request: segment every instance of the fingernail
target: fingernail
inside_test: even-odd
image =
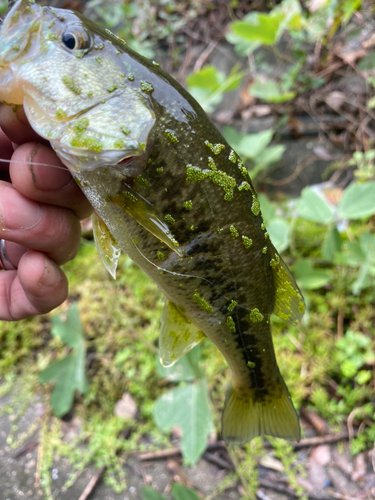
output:
[[[26,230],[35,226],[42,218],[43,214],[43,210],[39,204],[25,198],[13,188],[8,185],[3,185],[0,189],[0,219],[3,230]]]
[[[44,259],[45,265],[45,269],[43,275],[40,280],[39,283],[47,287],[55,285],[59,282],[61,277],[58,269],[49,259],[45,257]]]

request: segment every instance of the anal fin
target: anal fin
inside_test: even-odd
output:
[[[167,300],[164,307],[161,319],[161,325],[159,338],[160,360],[161,364],[165,367],[171,366],[186,353],[200,342],[205,337],[204,333],[200,331],[190,322],[179,308],[172,302]]]

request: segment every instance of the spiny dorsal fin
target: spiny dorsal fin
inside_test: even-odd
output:
[[[114,279],[116,279],[116,271],[118,260],[121,254],[121,250],[108,228],[102,219],[94,212],[93,217],[93,231],[95,243],[99,254],[101,257],[105,267]]]
[[[301,319],[305,311],[305,305],[303,297],[296,282],[288,268],[275,249],[270,264],[273,271],[274,281],[276,290],[275,297],[275,301],[273,313],[282,319],[292,324],[297,324]]]
[[[200,342],[205,335],[200,331],[188,320],[180,309],[172,302],[167,300],[164,307],[161,319],[161,326],[159,338],[160,359],[162,366],[167,367],[173,365],[180,358],[191,349]]]

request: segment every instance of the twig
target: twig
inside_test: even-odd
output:
[[[181,454],[181,450],[178,447],[170,449],[157,451],[155,452],[151,452],[138,455],[138,459],[142,461],[149,460],[168,458],[176,456]]]
[[[218,41],[211,41],[209,44],[201,54],[198,58],[194,66],[193,71],[194,72],[198,72],[201,68],[205,62],[218,45]]]
[[[307,447],[314,446],[318,446],[322,444],[331,444],[336,442],[349,440],[349,434],[345,432],[337,434],[322,436],[304,439],[299,442],[294,444],[293,446],[295,450]]]
[[[258,478],[258,482],[260,486],[271,489],[278,492],[283,493],[291,497],[298,497],[297,493],[289,487],[278,482],[272,481],[268,479],[262,478]],[[320,495],[309,493],[307,493],[309,500],[334,500],[334,497],[329,495]],[[346,499],[349,500],[355,500],[353,499]],[[346,500],[345,498],[341,500]]]
[[[209,452],[204,452],[203,457],[208,461],[215,464],[224,469],[231,470],[235,470],[234,464],[230,462]]]
[[[17,459],[24,455],[24,454],[28,453],[38,446],[39,445],[39,441],[35,441],[37,442],[31,442],[27,444],[18,451],[18,452],[14,454],[13,459]]]
[[[106,469],[106,466],[103,466],[93,475],[89,482],[80,496],[78,500],[87,500],[87,499],[91,494],[100,480],[102,476]]]
[[[272,500],[269,496],[264,493],[263,490],[258,489],[256,493],[256,497],[260,500]]]
[[[140,461],[155,460],[159,459],[175,457],[177,455],[181,455],[181,449],[176,447],[170,449],[151,452],[140,454],[136,456]],[[221,449],[227,450],[224,442],[218,441],[215,443],[207,445],[206,451],[211,452]],[[134,454],[133,452],[130,454]]]

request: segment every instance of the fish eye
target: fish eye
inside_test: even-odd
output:
[[[70,27],[66,29],[62,35],[61,39],[66,48],[70,50],[82,50],[90,48],[91,44],[91,40],[90,36],[86,30],[81,26],[73,26],[75,27]]]

